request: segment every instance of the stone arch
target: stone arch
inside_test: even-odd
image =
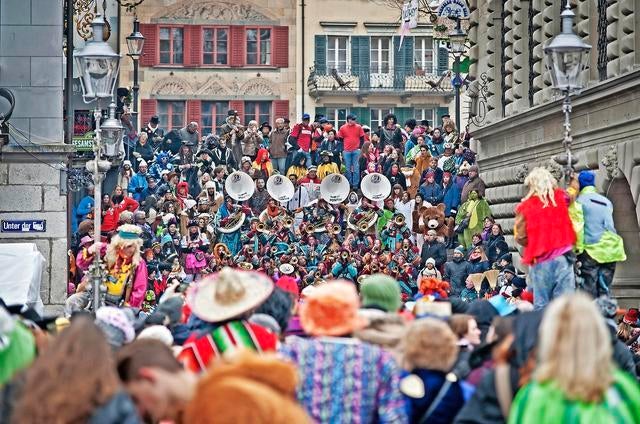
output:
[[[193,94],[193,90],[191,86],[188,82],[183,79],[173,76],[169,77],[166,77],[159,80],[155,83],[151,91],[151,93],[157,96],[168,95],[182,95]]]
[[[251,79],[243,84],[240,89],[240,92],[245,95],[264,96],[275,96],[277,91],[275,85],[270,81],[264,78],[258,77]]]

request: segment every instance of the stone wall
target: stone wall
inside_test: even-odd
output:
[[[41,296],[45,305],[63,305],[66,294],[67,268],[67,217],[66,196],[60,196],[60,170],[64,165],[69,149],[63,143],[63,52],[62,47],[63,0],[0,0],[0,87],[8,87],[16,96],[16,106],[10,122],[22,132],[23,136],[11,137],[9,145],[3,147],[0,156],[0,220],[13,219],[25,219],[46,220],[46,232],[22,234],[0,233],[0,243],[34,243],[47,261],[43,273],[41,285]],[[0,278],[11,278],[2,274],[0,269]]]

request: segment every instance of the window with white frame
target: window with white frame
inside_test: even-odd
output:
[[[434,43],[432,37],[415,37],[414,48],[414,67],[418,70],[422,70],[426,73],[435,73],[434,66]]]
[[[330,71],[335,68],[339,73],[346,73],[348,64],[347,62],[348,36],[328,36],[327,40],[327,69]]]
[[[229,108],[229,101],[202,101],[201,106],[201,113],[202,129],[201,133],[204,135],[215,134],[220,134],[221,126],[224,124],[227,117],[227,112]]]
[[[184,57],[183,52],[183,29],[176,27],[160,27],[159,32],[159,42],[160,64],[176,64],[182,65]]]
[[[416,107],[414,109],[415,119],[418,121],[425,120],[429,120],[430,126],[434,127],[435,111],[435,107]]]
[[[203,64],[208,65],[227,65],[228,61],[228,28],[205,28],[203,31]]]
[[[272,47],[271,38],[271,28],[246,28],[246,65],[271,65],[271,60]]]
[[[386,115],[392,113],[393,108],[370,108],[370,127],[372,131],[377,131],[378,127],[385,125],[383,121]]]
[[[384,74],[390,73],[391,53],[391,37],[371,37],[370,43],[370,61],[371,73]]]
[[[346,123],[346,117],[349,112],[348,108],[344,107],[328,107],[326,110],[326,118],[329,122],[333,124],[336,130]]]

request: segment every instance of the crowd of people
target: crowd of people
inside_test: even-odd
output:
[[[131,146],[112,194],[101,198],[101,234],[93,234],[94,199],[91,192],[75,206],[75,246],[70,252],[69,296],[63,317],[43,317],[18,305],[0,306],[0,423],[74,422],[117,423],[157,422],[194,423],[466,423],[611,422],[640,423],[640,391],[637,380],[640,357],[640,322],[638,309],[620,310],[610,292],[616,263],[625,260],[624,246],[613,225],[612,204],[595,190],[595,175],[587,170],[573,176],[565,190],[546,168],[534,168],[525,179],[526,195],[516,208],[513,238],[521,248],[517,256],[491,211],[467,133],[460,134],[447,116],[437,129],[411,118],[401,126],[392,114],[373,132],[352,116],[337,130],[323,117],[306,115],[290,129],[285,119],[243,127],[232,110],[219,135],[199,136],[196,123],[164,135],[154,116]],[[276,176],[292,182],[294,193],[283,200],[271,184]],[[387,183],[392,188],[380,199],[371,190]],[[91,267],[97,254],[104,260],[102,273]],[[95,276],[102,278],[100,296],[93,294]],[[529,268],[527,277],[514,266],[514,258]]]

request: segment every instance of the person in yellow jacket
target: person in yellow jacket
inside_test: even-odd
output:
[[[595,174],[591,171],[582,171],[578,177],[580,191],[576,201],[580,206],[582,214],[582,221],[578,227],[580,231],[577,235],[576,251],[581,267],[582,288],[596,298],[609,292],[615,270],[616,263],[626,260],[623,240],[615,231],[613,216],[613,205],[607,198],[596,191],[595,184]],[[576,229],[575,220],[576,216],[572,216]]]
[[[303,152],[298,152],[295,156],[292,164],[287,170],[286,175],[288,176],[292,175],[296,175],[297,179],[299,180],[306,177],[308,170],[306,166],[306,157]]]
[[[318,178],[321,180],[326,176],[335,173],[340,173],[340,172],[336,163],[332,161],[333,153],[324,149],[320,154],[322,163],[318,166],[317,173]]]

